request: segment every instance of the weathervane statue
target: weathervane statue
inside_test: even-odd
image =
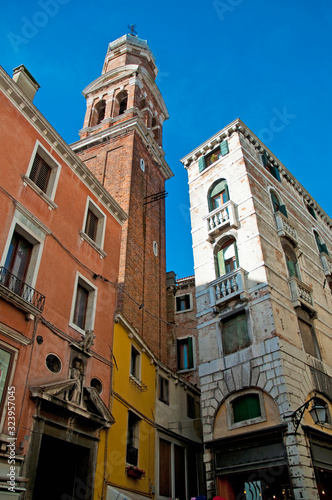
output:
[[[129,35],[130,34],[132,36],[137,36],[137,32],[136,29],[137,25],[131,24],[133,25],[128,25],[127,27],[130,31]]]

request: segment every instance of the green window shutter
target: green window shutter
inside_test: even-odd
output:
[[[268,159],[266,151],[264,151],[263,154],[259,155],[261,156],[261,161],[264,167],[266,168],[268,163]]]
[[[280,173],[277,167],[273,166],[272,166],[268,168],[270,169],[269,170],[272,175],[280,182],[281,182]]]
[[[198,161],[198,164],[199,172],[202,172],[205,168],[205,157],[203,156],[201,156]]]
[[[239,266],[239,260],[237,246],[235,242],[234,241],[234,246],[236,261],[236,268],[240,267]]]
[[[194,367],[193,352],[193,344],[192,337],[188,337],[188,368],[192,368]]]
[[[329,255],[326,244],[322,243],[324,244],[319,244],[319,249],[320,253],[324,253],[323,252],[327,254],[328,255]]]
[[[288,259],[287,260],[287,265],[290,278],[291,277],[295,277],[297,276],[296,267],[296,263]]]
[[[232,405],[233,409],[234,423],[240,422],[246,420],[256,418],[261,416],[261,410],[260,405],[259,398],[258,394],[248,394],[248,395],[240,397],[235,400]]]
[[[220,146],[221,156],[224,156],[229,153],[229,149],[228,142],[227,140],[223,140],[225,141],[221,142]]]
[[[217,254],[217,259],[218,277],[220,277],[227,273],[226,272],[224,257],[224,250],[220,250]]]
[[[239,349],[243,349],[249,345],[249,339],[247,325],[247,321],[245,313],[237,316],[236,321],[236,335]]]
[[[278,209],[278,211],[280,211],[284,216],[288,218],[287,209],[286,211],[286,206],[284,205],[280,205]]]
[[[273,205],[274,210],[275,212],[279,210],[280,204],[279,200],[273,191],[272,193],[271,191],[271,198]]]
[[[229,191],[228,190],[227,185],[227,181],[223,179],[219,181],[213,186],[213,187],[210,193],[210,197],[212,198],[220,193],[225,190]]]

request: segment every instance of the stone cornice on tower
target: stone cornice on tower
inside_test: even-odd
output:
[[[102,73],[107,72],[111,61],[120,57],[124,57],[124,64],[128,64],[126,60],[129,56],[134,55],[146,60],[147,64],[155,78],[157,76],[158,70],[155,63],[155,58],[153,54],[146,41],[131,35],[127,34],[110,43],[109,44],[107,53],[105,59]]]
[[[257,149],[260,154],[266,153],[268,159],[279,171],[281,176],[296,189],[303,198],[306,204],[314,208],[317,213],[328,227],[332,228],[332,221],[326,213],[318,204],[310,194],[278,159],[254,133],[238,118],[232,122],[213,136],[192,151],[180,160],[186,169],[201,156],[206,154],[233,133],[240,133]]]
[[[136,109],[137,113],[136,116],[125,121],[112,125],[112,127],[100,131],[75,143],[71,144],[71,148],[77,153],[87,148],[101,143],[111,138],[114,138],[127,132],[136,131],[147,148],[149,148],[151,154],[154,160],[159,167],[166,181],[174,175],[164,158],[164,152],[161,147],[159,147],[153,138],[151,130],[146,127],[142,119],[139,115],[140,111]]]

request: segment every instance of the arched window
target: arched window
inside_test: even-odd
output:
[[[287,211],[285,205],[282,205],[277,195],[274,191],[271,191],[271,197],[273,208],[275,213],[278,212],[282,213],[285,217],[288,217]]]
[[[326,245],[327,244],[322,243],[321,239],[319,235],[316,231],[313,231],[313,232],[317,246],[319,253],[323,253],[324,251],[328,256],[329,254]]]
[[[120,115],[124,113],[127,109],[128,101],[128,95],[126,91],[122,91],[115,97],[117,98],[118,106],[118,115]]]
[[[239,267],[237,249],[236,243],[234,237],[224,242],[217,252],[216,257],[216,272],[218,278],[226,274],[231,272]]]
[[[209,210],[210,212],[221,206],[226,203],[229,199],[229,195],[227,183],[226,179],[221,179],[213,184],[209,192],[208,199]]]
[[[105,100],[101,100],[96,103],[96,104],[93,109],[91,116],[91,120],[90,125],[92,127],[98,125],[105,117],[106,104]]]
[[[293,249],[288,245],[284,245],[284,249],[286,260],[289,278],[294,277],[301,279],[298,262],[297,257]]]

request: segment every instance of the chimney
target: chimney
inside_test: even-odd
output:
[[[24,65],[20,65],[13,70],[13,79],[20,88],[31,101],[32,102],[36,93],[40,86],[25,67]]]

